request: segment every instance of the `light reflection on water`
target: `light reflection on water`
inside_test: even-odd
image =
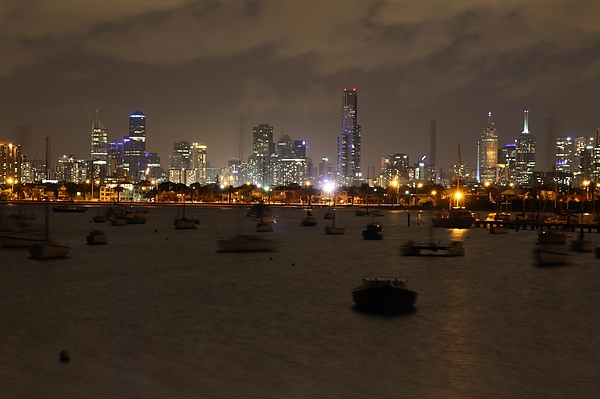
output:
[[[282,242],[280,253],[216,254],[215,240],[239,233],[252,233],[256,223],[245,217],[243,210],[188,207],[185,213],[201,220],[198,230],[174,231],[171,220],[178,214],[175,208],[151,208],[147,225],[116,227],[100,225],[109,235],[109,246],[87,247],[84,236],[97,225],[88,222],[94,214],[52,214],[54,235],[73,246],[71,259],[46,262],[30,261],[21,250],[0,250],[0,319],[4,344],[0,348],[2,389],[12,397],[66,397],[223,398],[392,397],[433,398],[593,397],[599,388],[597,374],[600,351],[598,329],[600,260],[589,254],[573,254],[571,266],[541,269],[532,265],[531,249],[537,233],[528,230],[493,236],[485,229],[431,231],[429,214],[422,214],[422,224],[407,225],[407,211],[389,211],[379,220],[384,226],[383,241],[363,241],[361,231],[371,218],[354,216],[354,210],[339,210],[337,223],[347,229],[344,236],[325,236],[323,210],[315,210],[318,227],[300,227],[303,209],[275,209],[279,219],[274,233],[263,233]],[[353,310],[350,292],[363,276],[376,274],[406,278],[419,295],[416,313],[397,316],[370,315]],[[425,240],[433,235],[443,242],[459,239],[466,242],[466,256],[457,258],[399,257],[399,245],[408,239]],[[67,365],[57,362],[62,348],[71,351],[72,361]],[[600,237],[592,233],[589,237],[597,244]]]

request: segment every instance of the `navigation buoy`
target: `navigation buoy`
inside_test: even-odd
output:
[[[68,351],[64,350],[62,352],[61,350],[59,357],[61,362],[66,362],[70,361],[70,355]]]

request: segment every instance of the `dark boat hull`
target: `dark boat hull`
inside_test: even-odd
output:
[[[383,285],[376,287],[357,287],[352,291],[352,295],[354,302],[358,308],[369,311],[391,312],[408,310],[414,307],[417,297],[417,293],[413,291],[392,286],[393,285]]]

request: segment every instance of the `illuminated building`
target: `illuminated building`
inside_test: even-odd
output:
[[[414,174],[409,162],[409,155],[402,153],[394,153],[382,159],[382,185],[389,186],[395,181],[399,184],[405,184],[411,179]]]
[[[190,173],[192,179],[188,179],[188,184],[199,183],[203,185],[207,183],[207,146],[202,144],[196,143],[192,143],[191,148],[190,166],[192,173]]]
[[[324,157],[318,165],[318,183],[320,187],[324,187],[326,185],[335,181],[335,172],[334,163],[330,162],[328,158]]]
[[[95,180],[99,178],[103,179],[107,176],[108,170],[108,130],[99,120],[99,113],[96,109],[96,119],[92,122],[91,139],[91,178]]]
[[[273,177],[272,158],[276,156],[275,149],[275,144],[273,140],[273,127],[267,124],[259,124],[259,126],[253,128],[253,133],[252,154],[249,158],[249,164],[248,177],[251,183],[263,187],[272,185]]]
[[[495,183],[497,180],[498,158],[498,133],[494,123],[492,120],[492,113],[488,112],[488,122],[486,127],[483,131],[479,143],[478,181],[481,183],[486,182]]]
[[[124,158],[124,172],[136,182],[140,180],[143,176],[146,166],[144,162],[146,135],[146,117],[141,111],[136,111],[129,116],[129,136],[125,138],[123,142]]]
[[[529,132],[528,125],[528,119],[529,111],[525,110],[524,113],[524,131],[519,135],[515,141],[516,159],[515,168],[516,166],[516,184],[522,187],[531,187],[532,183],[532,177],[536,164],[536,139],[534,135]]]
[[[10,180],[11,183],[21,182],[21,157],[21,145],[15,145],[7,141],[0,141],[0,183],[5,184]]]
[[[555,168],[556,171],[561,172],[573,173],[574,149],[574,143],[571,137],[558,137],[556,140]]]
[[[498,183],[502,185],[507,185],[515,182],[516,164],[516,148],[515,143],[509,143],[504,145],[504,147],[499,150],[498,155]]]
[[[362,182],[361,161],[361,128],[357,121],[357,94],[356,89],[344,89],[342,100],[342,131],[338,138],[337,161],[337,176],[338,184],[343,185],[357,185]]]

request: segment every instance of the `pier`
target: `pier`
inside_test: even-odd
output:
[[[591,233],[593,232],[600,233],[600,223],[571,223],[549,222],[525,219],[521,220],[477,220],[474,222],[474,226],[488,228],[491,226],[504,226],[516,231],[521,230],[563,229],[570,231],[578,231],[582,230]]]

